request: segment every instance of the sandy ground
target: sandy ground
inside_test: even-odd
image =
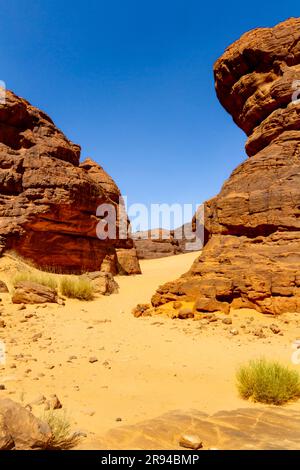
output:
[[[235,384],[235,372],[237,367],[251,358],[265,357],[279,360],[300,370],[300,365],[294,367],[291,362],[292,341],[300,336],[300,323],[296,315],[290,314],[276,318],[245,309],[231,312],[232,325],[224,325],[222,321],[214,322],[172,319],[160,316],[135,319],[131,314],[131,309],[138,303],[149,302],[151,296],[160,284],[176,278],[190,267],[197,254],[191,253],[157,260],[146,260],[141,262],[143,275],[117,278],[120,288],[120,293],[107,297],[100,297],[90,303],[67,299],[66,305],[28,306],[23,311],[12,305],[9,294],[1,294],[2,301],[0,305],[1,317],[7,326],[0,329],[0,340],[5,341],[7,352],[7,364],[0,368],[0,384],[5,384],[6,390],[0,391],[0,397],[7,396],[26,405],[41,395],[57,394],[72,422],[73,429],[87,432],[87,441],[101,435],[109,429],[124,424],[134,424],[172,410],[198,409],[210,413],[220,410],[259,405],[250,405],[239,398]],[[8,281],[8,263],[0,265],[0,279]],[[252,334],[257,327],[263,327],[266,338],[258,338]],[[44,406],[33,406],[34,414],[42,415]],[[269,327],[274,323],[280,328],[280,334],[274,334]],[[234,336],[229,332],[233,327],[240,333]],[[300,410],[298,403],[287,406]],[[97,358],[97,362],[89,363],[91,357]]]

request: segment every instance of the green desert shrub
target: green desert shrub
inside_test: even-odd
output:
[[[60,288],[61,294],[69,298],[75,298],[81,300],[92,300],[94,295],[94,291],[90,281],[88,279],[84,279],[79,277],[71,276],[66,276],[61,279]]]
[[[264,358],[256,360],[252,360],[247,365],[241,366],[237,372],[237,387],[242,398],[251,400],[267,404],[282,405],[289,401],[298,399],[300,396],[300,377],[298,372],[282,365],[275,361],[268,361]]]
[[[37,272],[23,271],[24,272],[20,272],[13,277],[12,282],[13,286],[15,286],[17,282],[25,281],[29,281],[34,282],[53,289],[56,289],[58,284],[56,278],[52,275],[47,273],[41,272],[42,273]]]
[[[46,412],[41,416],[41,420],[47,423],[51,429],[52,435],[51,441],[49,443],[49,448],[55,450],[67,450],[72,448],[79,442],[80,438],[79,436],[71,432],[71,425],[69,420],[65,412],[61,414],[60,412],[51,410]]]

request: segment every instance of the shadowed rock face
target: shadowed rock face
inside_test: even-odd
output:
[[[132,239],[119,240],[118,235],[119,224],[117,228],[117,240],[99,240],[96,233],[96,227],[100,220],[96,216],[96,208],[103,203],[111,203],[118,209],[120,192],[114,182],[99,165],[89,159],[80,164],[80,147],[70,142],[55,126],[48,116],[11,92],[7,92],[5,104],[0,104],[0,242],[2,251],[12,249],[25,258],[41,268],[54,268],[62,272],[75,272],[103,270],[114,273],[118,272],[118,262],[116,249],[125,250],[130,249],[130,257],[134,256]]]
[[[175,299],[195,300],[195,309],[201,312],[213,309],[227,311],[231,307],[252,307],[264,313],[279,313],[287,311],[300,311],[300,103],[292,102],[293,81],[300,78],[300,19],[290,19],[272,28],[257,29],[247,33],[227,49],[223,55],[215,64],[214,70],[217,95],[221,103],[247,135],[246,151],[250,157],[234,171],[217,196],[206,203],[205,216],[206,245],[200,258],[195,261],[190,271],[177,281],[161,287],[152,299],[154,307]]]

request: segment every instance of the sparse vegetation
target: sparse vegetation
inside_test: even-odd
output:
[[[297,371],[291,369],[275,361],[268,361],[264,358],[256,360],[252,360],[246,365],[241,367],[237,372],[237,384],[239,392],[242,398],[251,400],[267,404],[281,405],[293,400],[300,398],[300,376]]]
[[[75,298],[81,300],[92,300],[94,296],[94,291],[91,282],[87,279],[82,278],[73,276],[66,276],[61,279],[60,288],[61,294],[69,298]]]
[[[13,277],[12,282],[13,286],[15,286],[17,282],[25,281],[29,281],[34,282],[53,289],[56,289],[58,285],[57,280],[55,276],[47,273],[42,272],[38,272],[22,271],[24,272],[20,272]]]
[[[71,432],[71,426],[70,421],[67,416],[65,412],[63,413],[51,410],[46,412],[41,416],[41,420],[48,424],[52,432],[52,438],[49,444],[49,447],[54,450],[67,450],[73,448],[79,442],[80,438],[79,436]]]

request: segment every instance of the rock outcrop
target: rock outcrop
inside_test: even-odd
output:
[[[52,433],[48,424],[40,420],[25,408],[9,399],[0,399],[0,450],[21,450],[44,449],[49,448],[52,437]]]
[[[133,242],[130,238],[120,239],[119,234],[119,223],[116,228],[116,239],[99,240],[96,230],[102,218],[96,216],[97,207],[102,204],[112,204],[117,211],[120,207],[120,191],[114,182],[100,166],[89,159],[80,164],[80,147],[70,142],[46,114],[31,105],[8,90],[5,104],[0,104],[0,247],[2,251],[13,250],[39,268],[49,268],[64,272],[78,273],[86,271],[104,270],[115,274],[118,270],[118,262],[116,249],[133,249]]]
[[[188,252],[199,250],[199,245],[196,244],[196,226],[192,221],[191,223],[187,223],[180,227],[174,230],[158,229],[153,229],[151,230],[132,233],[132,237],[137,251],[137,255],[139,259],[153,259],[171,256]]]
[[[214,70],[217,95],[221,103],[247,135],[246,151],[250,157],[234,171],[218,195],[205,204],[205,226],[206,244],[202,254],[194,263],[190,271],[177,280],[159,288],[152,300],[153,305],[157,306],[176,300],[193,301],[195,310],[200,312],[219,310],[227,312],[231,307],[252,307],[262,312],[275,314],[289,311],[300,312],[300,102],[291,99],[300,76],[300,19],[292,18],[272,28],[261,28],[248,32],[226,50],[224,54],[215,64]]]

